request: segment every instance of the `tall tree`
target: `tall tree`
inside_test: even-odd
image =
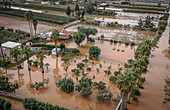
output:
[[[46,58],[45,54],[46,54],[45,50],[38,50],[37,55],[36,54],[37,58],[41,59],[40,60],[40,66],[42,70],[42,73],[44,73],[44,66],[43,68],[44,63],[43,62],[44,58]]]
[[[69,17],[71,13],[71,10],[69,6],[68,6],[66,10],[66,13]]]
[[[32,39],[33,37],[33,33],[31,20],[33,19],[33,15],[31,11],[27,11],[24,15],[24,17],[28,22],[29,27],[30,31],[30,35]]]
[[[0,41],[0,47],[1,53],[3,60],[4,62],[5,60],[3,52],[2,45]]]
[[[75,9],[75,11],[79,11],[79,7],[78,4],[76,4]]]
[[[36,19],[33,19],[34,32],[35,33],[34,38],[36,38],[36,33],[38,22]]]
[[[82,43],[85,39],[85,35],[83,33],[75,32],[73,38],[74,41],[79,47],[81,42]]]
[[[14,57],[17,65],[17,69],[19,67],[18,62],[18,56],[19,54],[20,56],[21,52],[18,48],[14,48],[10,50],[10,53],[12,57]]]
[[[84,18],[85,13],[84,9],[82,13],[82,18]]]
[[[86,13],[92,14],[94,10],[94,4],[91,2],[89,2],[85,4],[85,7]]]
[[[24,54],[27,60],[28,66],[28,70],[32,70],[30,68],[29,57],[31,53],[32,52],[30,48],[27,47],[23,48],[22,52],[23,56]]]
[[[89,38],[89,35],[96,35],[97,31],[98,33],[97,29],[93,28],[86,28],[83,26],[79,26],[77,27],[78,31],[78,32],[83,33],[86,35],[88,41]]]
[[[57,49],[57,41],[59,37],[59,31],[57,30],[53,30],[51,37],[51,40],[55,41],[56,54],[56,56],[58,56]]]

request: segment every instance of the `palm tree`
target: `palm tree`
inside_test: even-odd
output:
[[[36,19],[33,19],[34,32],[35,32],[34,38],[36,38],[36,33],[38,22]]]
[[[46,58],[45,54],[46,54],[45,50],[38,50],[37,54],[38,52],[37,57],[38,58],[40,59],[40,66],[42,69],[42,73],[44,73],[44,68],[43,67],[44,63],[43,62],[44,58]]]
[[[59,35],[59,31],[57,30],[53,30],[51,37],[51,40],[55,41],[56,54],[56,56],[58,56],[57,51],[57,42]]]
[[[19,67],[18,62],[18,54],[19,56],[21,52],[20,51],[18,48],[14,48],[10,50],[10,53],[12,57],[14,57],[17,65],[17,69]]]
[[[28,66],[28,70],[31,70],[30,67],[29,57],[31,53],[32,52],[30,48],[27,47],[23,48],[22,52],[23,56],[24,54],[27,60]]]
[[[1,42],[0,43],[0,47],[1,53],[3,60],[4,61],[5,60],[2,47]]]
[[[31,11],[27,11],[24,15],[24,17],[28,22],[29,27],[30,31],[30,35],[32,39],[33,38],[33,34],[32,25],[31,21],[33,17],[33,15]]]

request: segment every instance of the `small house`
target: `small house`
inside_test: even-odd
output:
[[[60,34],[59,39],[64,40],[66,40],[70,38],[71,37],[71,33],[66,30],[65,30],[61,28],[57,28],[57,29],[60,33],[58,34]]]
[[[2,47],[4,56],[7,57],[11,58],[10,51],[11,49],[16,48],[22,49],[21,48],[21,43],[18,43],[9,41],[7,42],[6,42],[1,45]]]

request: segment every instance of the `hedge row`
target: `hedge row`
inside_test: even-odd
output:
[[[35,18],[40,21],[43,21],[53,23],[62,25],[63,24],[67,23],[71,21],[73,21],[76,19],[74,18],[67,17],[54,15],[47,14],[37,13],[33,12],[33,14],[34,18]],[[24,15],[26,11],[18,10],[12,10],[12,9],[8,11],[4,11],[0,10],[0,13],[3,14],[9,15],[17,17],[21,17],[24,18]]]
[[[66,108],[60,107],[57,105],[54,106],[48,103],[41,102],[36,100],[37,99],[31,98],[25,98],[23,101],[24,108],[31,110],[68,110]]]
[[[113,5],[111,6],[122,8],[126,8],[137,9],[150,10],[161,11],[165,11],[166,9],[167,8],[162,8],[148,7],[136,6],[122,5]]]
[[[45,47],[50,50],[55,48],[55,45],[48,44],[44,43],[35,43],[30,46],[32,47]]]

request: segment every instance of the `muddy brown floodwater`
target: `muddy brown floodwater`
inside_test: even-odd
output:
[[[61,60],[61,56],[57,57],[53,56],[49,56],[43,61],[46,63],[48,62],[50,65],[49,70],[45,69],[45,73],[43,75],[38,67],[31,66],[32,71],[28,73],[26,60],[23,64],[24,68],[18,73],[16,69],[8,69],[7,74],[3,72],[3,68],[0,68],[0,75],[4,75],[8,77],[12,82],[18,82],[20,87],[16,92],[16,94],[21,95],[27,97],[32,97],[38,100],[55,104],[69,108],[77,108],[81,110],[88,110],[90,106],[96,110],[111,110],[115,109],[116,105],[113,101],[108,102],[106,101],[101,103],[96,100],[96,95],[97,91],[93,89],[93,94],[85,98],[81,96],[78,92],[74,90],[74,91],[68,94],[62,91],[56,87],[55,82],[62,78],[67,77],[71,77],[77,85],[76,76],[80,79],[82,75],[78,76],[73,74],[70,69],[76,68],[76,64],[80,62],[86,57],[83,56],[88,55],[89,47],[93,45],[98,46],[101,50],[101,54],[98,61],[94,61],[94,65],[92,65],[92,61],[85,66],[87,67],[91,67],[92,71],[86,76],[92,78],[94,74],[96,78],[92,81],[104,81],[106,84],[106,86],[110,86],[110,89],[113,94],[115,99],[119,93],[119,91],[114,84],[109,82],[109,76],[102,71],[105,70],[111,65],[111,71],[116,71],[119,67],[123,67],[124,63],[129,59],[133,59],[134,53],[134,47],[126,46],[122,44],[116,44],[103,41],[96,41],[95,44],[87,43],[85,40],[82,44],[81,47],[77,47],[75,43],[71,41],[67,45],[67,47],[77,48],[80,49],[80,56],[76,56],[71,59],[69,63],[65,63]],[[129,110],[157,110],[166,109],[166,106],[162,107],[162,103],[164,99],[164,88],[165,78],[170,75],[170,71],[169,67],[170,63],[169,59],[169,55],[165,55],[165,50],[167,50],[169,46],[168,42],[169,34],[169,27],[163,34],[158,44],[158,48],[155,48],[150,58],[150,64],[148,68],[148,72],[142,76],[146,77],[146,81],[144,84],[144,89],[140,91],[142,96],[138,97],[139,102],[132,102],[128,107]],[[43,88],[37,91],[29,87],[30,83],[39,82],[46,78],[50,78],[50,83]],[[14,100],[10,99],[11,103],[13,104],[12,109],[15,110],[24,110],[21,102]],[[98,74],[95,68],[99,68],[99,62],[103,65]],[[69,66],[69,69],[67,73],[62,69],[67,66]],[[33,60],[37,60],[36,55],[30,58]],[[116,51],[119,49],[121,51]],[[120,52],[123,50],[125,52]],[[111,49],[115,48],[115,50]]]
[[[143,75],[146,79],[146,81],[144,84],[144,89],[139,91],[141,92],[141,94],[139,98],[139,102],[137,103],[133,103],[129,105],[128,104],[128,109],[131,110],[169,110],[167,106],[163,106],[163,101],[165,96],[164,91],[165,79],[168,77],[170,77],[170,55],[167,51],[170,47],[169,43],[168,45],[169,35],[169,28],[167,25],[167,27],[161,38],[157,45],[159,47],[152,51],[152,56],[154,56],[149,59],[150,61],[150,63],[147,74]],[[170,17],[169,20],[168,22],[170,22]],[[169,107],[170,109],[170,105],[168,105]]]
[[[3,73],[3,69],[1,69],[1,75],[5,75],[9,77],[10,81],[14,82],[18,82],[18,83],[20,87],[17,91],[16,89],[16,94],[21,95],[27,97],[33,97],[41,101],[48,102],[54,104],[58,104],[59,106],[63,106],[69,108],[78,108],[81,110],[88,110],[90,106],[96,110],[111,110],[116,107],[115,103],[112,101],[108,102],[106,101],[101,103],[96,100],[96,98],[97,90],[93,90],[93,94],[86,98],[82,97],[78,92],[74,90],[73,92],[68,94],[62,91],[56,87],[55,82],[59,80],[61,76],[61,78],[67,77],[71,77],[74,81],[75,85],[79,82],[75,80],[77,76],[79,79],[83,76],[82,75],[78,76],[72,73],[71,70],[72,69],[76,68],[76,64],[81,62],[85,57],[85,55],[88,55],[89,47],[93,45],[98,46],[101,50],[101,54],[98,61],[94,61],[94,65],[92,65],[92,60],[85,66],[88,67],[92,67],[92,71],[86,76],[93,78],[93,75],[95,75],[95,79],[92,80],[97,82],[101,81],[105,82],[107,87],[110,86],[110,89],[113,94],[113,98],[116,98],[118,94],[119,96],[119,91],[114,84],[109,82],[109,76],[104,73],[103,70],[106,70],[111,64],[111,71],[117,71],[119,67],[123,67],[124,63],[129,59],[133,59],[134,53],[134,48],[136,47],[126,46],[123,44],[116,44],[108,42],[102,41],[96,41],[95,44],[89,43],[88,44],[86,40],[82,43],[81,47],[77,47],[75,43],[71,41],[67,43],[67,47],[78,48],[80,51],[80,55],[72,58],[69,63],[65,63],[61,60],[61,56],[60,56],[56,58],[56,57],[52,55],[47,57],[44,61],[46,63],[48,62],[50,65],[49,70],[45,69],[45,73],[43,75],[38,67],[31,66],[31,72],[28,72],[27,67],[27,63],[25,60],[24,65],[24,69],[20,70],[20,73],[16,72],[18,71],[13,69],[8,69],[8,70],[7,74]],[[45,87],[44,88],[37,91],[33,89],[30,88],[30,83],[39,82],[46,78],[50,78],[50,83]],[[12,101],[12,104],[15,105],[12,109],[16,110],[16,107],[23,109],[21,103],[17,102],[17,106],[15,103],[17,101]],[[99,73],[97,73],[96,68],[99,68],[99,63],[103,65],[103,67],[101,68]],[[69,66],[69,69],[67,73],[62,69],[67,66]],[[38,59],[34,56],[29,59],[35,60],[34,61]],[[117,49],[121,49],[118,52]],[[115,48],[115,50],[111,49]],[[124,52],[120,51],[124,50]],[[85,73],[87,72],[86,70]]]

